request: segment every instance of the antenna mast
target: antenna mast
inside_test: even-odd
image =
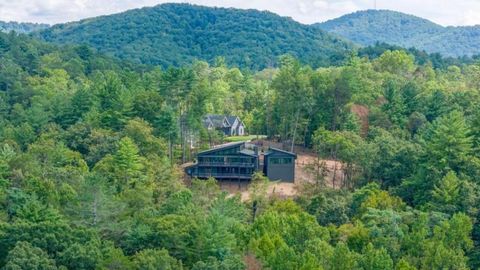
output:
[[[377,0],[374,0],[374,9],[377,10]]]

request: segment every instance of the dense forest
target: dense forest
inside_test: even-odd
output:
[[[28,33],[45,29],[49,27],[49,25],[45,24],[32,23],[28,23],[8,22],[0,21],[0,32],[5,32],[7,33],[11,31],[14,31],[18,33]]]
[[[466,57],[476,57],[480,52],[477,47],[480,27],[444,27],[418,17],[388,10],[370,10],[353,13],[322,23],[311,25],[304,25],[272,13],[249,10],[204,7],[187,4],[164,4],[153,7],[131,10],[117,14],[51,26],[30,24],[4,23],[0,22],[0,31],[32,32],[35,37],[59,44],[83,44],[91,46],[102,53],[139,64],[182,67],[188,65],[197,60],[204,60],[213,65],[217,57],[223,57],[227,65],[256,71],[277,66],[280,55],[289,54],[314,68],[343,64],[349,57],[351,49],[361,45],[360,52],[374,53],[377,58],[379,49],[401,50],[408,48],[409,52],[415,55],[417,63],[424,64],[427,57],[436,68],[446,62],[457,65],[470,60]],[[457,62],[459,56],[464,58]]]
[[[193,60],[205,60],[212,64],[217,56],[223,56],[227,64],[257,70],[277,65],[277,57],[287,53],[293,55],[302,61],[316,67],[329,65],[343,59],[352,45],[315,27],[301,24],[289,18],[282,17],[273,13],[248,10],[204,7],[187,4],[164,4],[153,7],[131,10],[118,14],[98,17],[70,23],[57,25],[35,34],[45,40],[58,43],[87,44],[107,54],[138,63],[160,65],[164,67],[189,65]]]
[[[0,264],[3,269],[196,269],[345,269],[477,269],[480,265],[480,228],[478,207],[480,198],[480,158],[478,150],[480,143],[480,64],[471,59],[467,62],[440,59],[435,68],[427,57],[420,62],[409,51],[372,48],[362,54],[353,52],[341,65],[316,69],[287,54],[279,58],[279,67],[256,72],[229,67],[225,58],[216,58],[213,63],[194,61],[177,69],[143,66],[109,58],[86,46],[55,46],[21,35],[0,33]],[[250,187],[252,196],[246,201],[221,191],[213,180],[194,180],[187,186],[182,179],[179,164],[191,158],[185,146],[187,137],[196,131],[200,150],[221,137],[203,129],[200,120],[205,113],[222,113],[240,115],[250,132],[312,148],[319,157],[316,178],[301,188],[297,197],[288,199],[266,196],[266,178],[256,173]],[[327,184],[321,162],[325,158],[341,163],[343,176],[337,183]]]
[[[459,57],[476,55],[480,54],[480,50],[478,46],[480,39],[480,26],[446,27],[441,26],[425,19],[394,11],[386,10],[368,10],[366,11],[361,11],[346,15],[326,22],[315,24],[319,28],[329,32],[339,35],[358,44],[366,46],[381,42],[401,46],[407,48],[414,47],[420,50],[424,50],[430,53],[439,53],[445,56]]]
[[[469,57],[465,56],[461,57],[445,57],[438,53],[427,53],[426,51],[420,50],[413,48],[406,49],[396,45],[392,45],[385,43],[376,43],[372,45],[360,48],[357,53],[359,57],[366,57],[370,59],[375,59],[379,57],[387,51],[402,51],[413,56],[414,56],[414,63],[418,65],[423,65],[427,64],[431,65],[435,69],[445,69],[451,66],[459,66],[469,64],[474,64],[479,61],[480,55]]]

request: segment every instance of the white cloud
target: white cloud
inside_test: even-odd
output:
[[[374,7],[375,0],[251,0],[247,1],[243,0],[140,0],[0,0],[0,20],[13,21],[26,21],[48,23],[50,24],[77,20],[84,18],[115,13],[138,7],[151,6],[166,2],[188,2],[201,5],[246,8],[253,8],[263,10],[269,10],[278,14],[291,17],[298,21],[305,23],[311,23],[323,21],[359,10],[370,9]],[[382,9],[389,9],[403,12],[426,18],[442,25],[467,25],[480,24],[480,0],[474,0],[404,0],[400,1],[394,0],[377,0],[377,8]]]
[[[309,7],[308,3],[307,3],[300,1],[298,4],[298,9],[301,13],[302,14],[308,14],[309,12]]]
[[[480,24],[480,13],[478,12],[473,11],[469,10],[469,11],[464,12],[462,20],[458,22],[458,24],[467,25],[471,25]]]
[[[318,9],[327,9],[329,7],[329,3],[327,1],[323,0],[317,0],[313,2],[313,6]]]

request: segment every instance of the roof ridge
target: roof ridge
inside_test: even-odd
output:
[[[268,150],[271,150],[281,152],[287,154],[292,155],[296,157],[297,155],[296,153],[288,151],[273,147],[269,147]]]
[[[216,146],[213,147],[213,148],[203,151],[202,151],[197,154],[201,154],[208,153],[214,151],[239,145],[247,143],[244,141],[240,141],[242,142],[232,142]]]

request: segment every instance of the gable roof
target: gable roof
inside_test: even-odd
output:
[[[238,118],[240,123],[244,124],[243,123],[238,116],[233,116],[227,115],[229,116],[222,115],[212,114],[208,114],[204,117],[203,122],[204,126],[207,127],[209,126],[209,123],[211,123],[213,127],[218,128],[225,128],[232,127],[232,126]]]
[[[204,125],[209,122],[216,128],[222,128],[227,127],[230,125],[225,125],[226,117],[222,115],[219,115],[209,114],[204,117]],[[208,126],[208,125],[209,124],[205,125]],[[227,122],[228,124],[228,121]]]
[[[208,117],[204,117],[202,120],[203,125],[207,128],[211,126],[215,126],[214,125],[210,118]]]
[[[234,121],[239,117],[235,116],[226,116],[227,121],[229,122],[230,126],[234,126],[232,125],[236,122]]]

